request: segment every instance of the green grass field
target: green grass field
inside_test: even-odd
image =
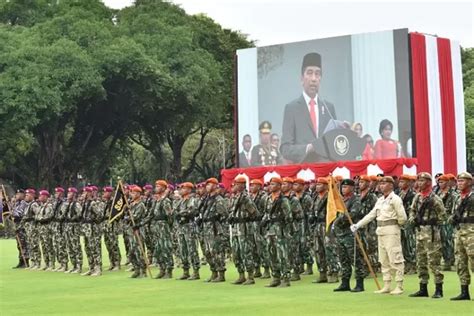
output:
[[[333,293],[334,284],[312,284],[313,276],[303,277],[302,281],[292,283],[291,288],[264,288],[269,280],[258,280],[255,286],[237,286],[229,283],[236,278],[237,274],[232,263],[228,264],[227,282],[216,284],[200,281],[157,280],[147,278],[130,280],[128,272],[104,272],[102,277],[95,278],[51,272],[11,269],[17,262],[15,240],[0,240],[0,315],[133,315],[274,315],[391,315],[474,315],[474,301],[450,302],[449,298],[458,294],[459,288],[456,272],[446,272],[445,297],[438,300],[427,298],[409,298],[408,294],[417,290],[418,282],[416,276],[407,277],[404,294],[397,297],[373,294],[375,285],[372,279],[366,279],[366,293]],[[201,268],[201,278],[206,278],[209,274],[208,266]],[[433,291],[434,285],[430,283],[430,295]],[[104,259],[104,268],[108,268],[108,262]],[[176,277],[181,271],[177,269],[174,273]],[[158,269],[153,268],[154,276]]]

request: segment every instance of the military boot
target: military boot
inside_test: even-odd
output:
[[[93,272],[93,268],[91,268],[86,272],[82,273],[81,276],[90,276]]]
[[[51,264],[47,266],[45,270],[46,271],[50,272],[54,271],[54,265],[51,265]]]
[[[262,276],[259,278],[263,279],[267,279],[271,278],[270,271],[269,267],[264,267],[264,272]]]
[[[172,277],[172,273],[173,269],[172,268],[168,268],[170,269],[167,269],[164,276],[163,275],[163,279],[171,279]]]
[[[186,280],[190,278],[189,269],[185,269],[184,267],[183,271],[183,275],[179,278],[177,279],[180,280]]]
[[[265,286],[266,287],[276,287],[280,285],[281,284],[281,280],[280,277],[273,277],[273,279],[271,283]]]
[[[188,278],[188,280],[199,280],[200,278],[199,270],[198,269],[194,269],[193,271],[193,275],[192,273],[191,277]]]
[[[304,275],[312,275],[314,274],[313,269],[313,265],[311,264],[307,264],[307,267],[303,274]]]
[[[136,269],[134,269],[134,273],[129,277],[131,278],[139,278],[141,275],[140,269],[138,268]]]
[[[435,292],[432,297],[433,298],[442,298],[443,296],[443,285],[442,283],[438,283],[436,284],[435,285]]]
[[[239,278],[233,282],[231,283],[237,285],[238,285],[242,284],[246,282],[245,275],[242,271],[242,273],[239,272]]]
[[[107,270],[108,271],[113,271],[115,267],[115,264],[112,263]]]
[[[301,280],[300,276],[298,272],[294,271],[292,274],[292,275],[290,279],[292,281],[297,281]]]
[[[211,282],[217,283],[218,282],[225,282],[225,271],[219,271],[218,273],[218,277],[212,280]]]
[[[244,285],[251,285],[255,284],[254,275],[253,271],[249,271],[248,274],[247,280],[242,284]]]
[[[55,271],[59,272],[63,272],[67,271],[67,265],[65,264],[63,264]]]
[[[421,283],[420,282],[420,287],[419,291],[418,291],[414,293],[409,295],[409,297],[428,297],[429,295],[428,296],[427,284]]]
[[[469,285],[461,285],[461,294],[457,296],[450,299],[450,300],[454,301],[463,300],[470,300]]]
[[[257,266],[255,272],[253,276],[256,278],[258,278],[262,277],[261,269],[260,266]]]
[[[280,285],[278,286],[282,288],[286,287],[290,287],[291,286],[290,282],[290,278],[288,277],[283,277]]]
[[[140,271],[140,276],[146,278],[147,276],[147,269],[145,268],[141,268]]]
[[[102,272],[100,268],[98,267],[97,266],[91,274],[92,278],[93,277],[101,276],[102,274]]]
[[[327,273],[325,272],[320,272],[319,278],[311,282],[314,283],[326,283],[328,282]]]
[[[133,266],[131,266],[125,271],[127,272],[131,272],[135,270]]]
[[[363,278],[360,278],[356,279],[356,284],[355,288],[352,289],[351,292],[360,292],[364,291],[364,280]]]
[[[385,281],[384,282],[384,287],[381,289],[373,292],[376,294],[383,294],[390,293],[391,281],[387,281],[389,280]]]
[[[350,288],[349,279],[342,279],[341,283],[339,287],[333,290],[334,291],[336,292],[341,291],[348,291],[352,290]]]
[[[120,269],[120,264],[119,262],[115,262],[112,270],[110,271],[119,271]]]
[[[403,281],[397,281],[397,285],[395,289],[390,292],[391,295],[399,295],[403,294],[404,290],[403,292]]]
[[[211,276],[204,281],[207,282],[211,282],[218,277],[218,275],[217,271],[211,271]]]

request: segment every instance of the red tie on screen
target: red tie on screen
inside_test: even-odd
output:
[[[316,103],[314,99],[311,99],[309,103],[310,107],[310,114],[311,120],[313,124],[314,130],[317,137],[318,132],[317,125],[317,120],[315,108]]]

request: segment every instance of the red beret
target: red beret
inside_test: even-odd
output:
[[[304,179],[300,178],[296,178],[294,181],[294,183],[300,184],[304,185],[306,182]]]
[[[74,187],[69,187],[68,189],[68,193],[69,192],[77,193],[79,191]]]
[[[180,186],[183,187],[193,189],[194,187],[193,183],[189,182],[183,182],[185,183],[181,183]]]
[[[153,186],[149,184],[147,184],[142,188],[145,190],[153,190]]]
[[[273,177],[270,179],[270,183],[273,183],[271,182],[282,184],[282,182],[283,182],[281,178],[277,177]]]
[[[89,187],[93,190],[91,191],[98,191],[98,187],[94,185],[93,185]]]
[[[370,177],[370,181],[378,181],[378,177],[375,175],[371,175]]]
[[[206,180],[206,184],[210,183],[217,184],[220,182],[215,178],[211,177],[213,178],[210,178]]]
[[[137,185],[133,185],[130,190],[133,192],[139,192],[141,193],[142,191],[141,187]]]
[[[406,174],[402,174],[399,179],[401,180],[405,180],[407,181],[411,180],[412,177],[410,175]]]
[[[448,177],[448,180],[455,180],[456,178],[457,177],[453,174],[449,173],[445,175]]]
[[[93,191],[92,187],[88,186],[83,188],[83,192],[93,192]]]
[[[25,192],[25,193],[34,194],[36,193],[35,189],[29,188],[30,189],[26,189]]]
[[[237,176],[234,180],[235,183],[245,184],[247,181],[247,179],[243,176]]]
[[[370,176],[366,175],[360,175],[359,178],[359,180],[367,181],[371,181]]]
[[[282,177],[282,182],[292,183],[295,181],[290,177],[284,177],[283,179]]]
[[[328,179],[325,177],[318,177],[317,179],[317,183],[328,184]]]
[[[164,180],[158,180],[156,181],[155,182],[155,186],[159,186],[168,187],[168,183]]]
[[[40,195],[48,196],[49,198],[50,194],[47,190],[40,190],[39,195],[42,196]]]
[[[63,193],[66,191],[61,187],[56,187],[55,190],[56,193],[60,193],[58,192]]]
[[[262,186],[263,186],[263,182],[261,180],[257,179],[254,179],[250,181],[250,184],[256,184]]]
[[[176,187],[172,184],[168,184],[168,186],[167,186],[169,190],[174,190],[175,188]]]
[[[438,179],[438,181],[449,181],[450,179],[448,175],[446,174],[441,175]]]
[[[112,187],[110,186],[106,186],[104,187],[103,188],[103,192],[113,192],[114,191]]]

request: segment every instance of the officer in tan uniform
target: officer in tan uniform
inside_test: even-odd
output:
[[[363,218],[358,223],[351,226],[351,230],[354,232],[358,229],[363,227],[375,219],[377,220],[377,226],[376,233],[378,237],[378,253],[384,282],[384,286],[381,290],[374,292],[379,294],[388,293],[395,295],[403,294],[404,259],[401,244],[401,233],[400,226],[406,222],[407,218],[403,203],[400,197],[393,192],[394,188],[394,179],[389,176],[385,176],[380,181],[380,189],[383,194],[377,201],[373,209]],[[390,290],[392,276],[392,272],[394,272],[397,285],[394,290]]]

